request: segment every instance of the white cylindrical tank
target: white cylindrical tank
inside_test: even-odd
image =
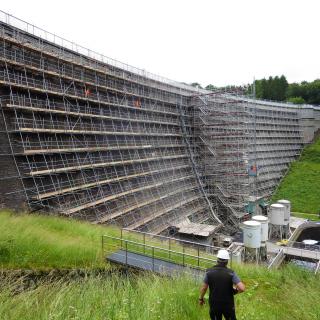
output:
[[[286,211],[284,219],[285,220],[285,224],[289,224],[290,220],[291,210],[291,202],[288,200],[281,199],[283,200],[278,200],[277,203],[284,205],[286,207]]]
[[[256,215],[258,216],[253,216],[252,219],[254,221],[260,222],[261,224],[261,241],[263,247],[268,239],[268,224],[269,220],[268,217],[260,215]]]
[[[233,254],[232,252],[232,256],[231,259],[232,257],[232,262],[239,263],[240,265],[241,261],[241,252],[234,252]]]
[[[276,203],[277,204],[272,204],[270,207],[270,223],[273,225],[277,225],[281,226],[286,225],[285,220],[286,208],[284,205]]]
[[[261,224],[260,222],[249,220],[251,221],[244,221],[241,227],[243,230],[243,238],[244,246],[248,248],[260,248],[261,246]]]

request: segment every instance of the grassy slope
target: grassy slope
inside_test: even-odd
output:
[[[281,199],[289,199],[292,203],[292,211],[317,214],[320,210],[320,139],[319,137],[315,143],[305,148],[299,161],[292,163],[289,172],[282,182],[276,193],[272,198],[272,202]]]
[[[14,215],[4,211],[0,211],[0,266],[7,268],[80,268],[99,267],[104,265],[101,259],[101,235],[104,234],[106,229],[100,226],[94,226],[87,223],[82,223],[74,220],[37,215]],[[112,228],[108,228],[108,232],[112,234],[119,234],[118,230]]]
[[[197,306],[198,289],[199,283],[189,279],[169,279],[150,275],[134,279],[114,274],[111,278],[90,278],[78,281],[45,282],[39,286],[17,294],[16,289],[19,283],[0,282],[0,319],[112,319],[191,319],[209,319],[207,307],[201,308]],[[100,246],[100,235],[105,233],[119,235],[119,230],[112,228],[105,228],[62,218],[28,215],[12,215],[7,212],[0,212],[0,258],[1,266],[7,268],[43,268],[98,267],[102,266]],[[247,292],[237,297],[238,319],[299,319],[314,320],[320,318],[320,308],[318,303],[319,283],[320,278],[308,272],[291,267],[269,272],[265,268],[247,265],[234,267],[247,286]]]
[[[70,319],[112,319],[153,320],[157,319],[180,320],[187,320],[209,319],[208,312],[208,305],[202,308],[197,305],[200,283],[188,278],[173,279],[147,275],[136,278],[115,275],[108,278],[88,278],[83,280],[65,282],[47,283],[19,294],[12,294],[15,286],[4,283],[0,284],[0,319],[18,320],[57,319],[61,320]],[[236,297],[236,304],[238,319],[253,320],[259,319],[282,320],[315,320],[320,319],[319,292],[319,277],[315,277],[312,273],[289,267],[271,272],[259,267],[249,266],[239,267],[235,268],[247,287],[247,291]]]
[[[39,215],[16,215],[6,211],[0,211],[0,267],[12,269],[19,268],[47,269],[54,268],[98,268],[107,266],[102,260],[101,241],[101,235],[107,234],[110,236],[120,237],[120,229],[112,227],[95,226],[91,224],[70,219],[66,219],[59,217]],[[127,245],[129,250],[139,251],[152,256],[169,259],[167,252],[160,249],[143,248],[143,246],[138,246],[129,242]],[[111,252],[119,249],[121,242],[105,238],[104,253]],[[171,249],[180,252],[184,251],[195,256],[198,253],[193,249],[184,249],[175,243],[171,243]],[[161,248],[168,248],[168,244],[155,239],[147,239],[148,244]],[[125,239],[137,241],[143,243],[142,236],[122,232]],[[184,263],[192,265],[197,265],[197,259],[188,256],[184,258]],[[182,263],[183,259],[181,254],[175,254],[171,253],[170,258]],[[204,261],[200,261],[200,265],[207,269],[209,262]],[[201,254],[203,256],[212,259],[212,255]]]

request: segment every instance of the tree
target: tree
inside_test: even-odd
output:
[[[288,82],[285,76],[283,75],[282,74],[279,80],[279,83],[281,90],[279,90],[279,100],[281,101],[285,101],[286,99],[286,95],[288,88]]]
[[[263,79],[255,81],[256,97],[262,99],[272,100],[277,101],[285,101],[286,97],[286,92],[288,87],[288,83],[284,75],[280,76],[282,77],[275,76],[274,78],[270,76],[268,79],[263,78]]]
[[[287,101],[292,103],[295,104],[304,104],[305,102],[305,100],[301,97],[290,97]]]
[[[217,88],[213,85],[211,84],[209,84],[205,87],[206,90],[210,90],[213,91]]]
[[[301,86],[297,83],[292,83],[288,85],[287,93],[286,94],[288,99],[292,97],[302,97],[302,91]]]
[[[196,88],[202,89],[202,86],[197,82],[193,82],[195,83],[191,83],[190,85]]]
[[[291,98],[299,97],[303,98],[305,102],[309,104],[320,105],[320,79],[317,79],[312,82],[310,82],[304,81],[299,84],[300,83],[295,83],[289,84],[286,95],[288,100]]]
[[[264,78],[260,80],[256,80],[255,83],[256,97],[262,99],[267,99],[268,97],[267,98],[268,87],[268,83],[266,79]]]

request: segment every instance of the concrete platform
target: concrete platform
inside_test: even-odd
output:
[[[153,259],[152,257],[141,254],[134,253],[123,250],[119,250],[107,257],[107,261],[118,264],[125,265],[129,267],[147,271],[149,271],[164,275],[170,276],[174,276],[188,274],[198,280],[203,280],[205,273],[205,271],[177,264],[171,262],[156,258]]]

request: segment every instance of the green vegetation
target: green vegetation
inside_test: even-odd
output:
[[[300,83],[294,83],[288,84],[287,79],[283,75],[280,77],[271,77],[271,76],[267,79],[264,78],[259,80],[255,80],[255,95],[257,98],[277,101],[286,101],[291,102],[295,104],[303,104],[303,103],[319,105],[320,103],[320,79],[315,80],[311,82],[304,81]],[[248,94],[253,94],[253,87],[251,84],[248,89]]]
[[[105,263],[102,259],[101,240],[101,236],[107,234],[113,237],[121,237],[120,230],[114,227],[107,227],[97,226],[84,222],[59,217],[39,215],[15,214],[5,211],[0,211],[0,266],[7,269],[24,268],[39,269],[62,268],[97,268],[106,267]],[[129,251],[138,252],[142,252],[150,256],[178,262],[186,265],[195,266],[199,265],[205,269],[212,263],[203,259],[198,260],[195,256],[197,256],[197,250],[189,248],[183,248],[175,242],[170,242],[170,248],[167,242],[157,240],[156,238],[151,238],[144,240],[142,235],[130,233],[123,231],[121,236],[125,239],[142,243],[138,244],[113,239],[106,237],[104,239],[104,254],[110,253],[118,250],[126,245]],[[201,253],[200,256],[204,258],[214,259],[212,255]],[[144,241],[148,243],[149,247],[142,246]],[[169,248],[175,252],[167,253]],[[149,246],[156,246],[153,249]],[[189,255],[182,255],[183,252]]]
[[[304,104],[306,103],[304,99],[301,97],[291,97],[286,100],[289,102],[295,104]]]
[[[9,280],[0,284],[0,318],[13,320],[62,319],[111,319],[118,320],[122,319],[151,320],[156,319],[187,320],[209,319],[207,303],[203,308],[197,306],[200,282],[186,277],[173,279],[151,275],[124,277],[116,274],[107,278],[92,277],[71,281],[44,282],[25,291],[17,293],[20,281],[16,281],[9,284]],[[315,320],[320,318],[320,307],[318,302],[319,284],[320,277],[315,277],[312,273],[289,266],[283,269],[270,272],[263,268],[254,266],[238,266],[236,270],[247,286],[247,291],[236,297],[236,304],[238,319],[302,320]]]
[[[285,77],[282,75],[281,77],[275,76],[277,77],[269,77],[268,79],[256,80],[255,81],[255,96],[258,98],[271,100],[278,101],[284,101],[286,98],[286,94],[288,87],[288,83]]]
[[[261,99],[277,101],[286,101],[297,105],[304,104],[320,105],[320,78],[310,82],[304,81],[300,83],[288,83],[285,75],[279,76],[260,79],[254,82],[255,86],[252,84],[248,84],[244,86],[238,86],[230,85],[222,87],[217,87],[212,84],[208,84],[205,89],[213,91],[217,89],[229,91],[229,90],[243,92],[252,97],[254,93],[256,98]],[[190,84],[191,86],[202,89],[201,83],[195,82]]]
[[[306,103],[311,104],[319,105],[320,103],[320,79],[318,79],[311,82],[304,81],[300,83],[293,83],[288,86],[288,89],[286,94],[287,98],[295,97],[299,97],[299,98],[304,100]]]
[[[318,138],[316,142],[306,147],[303,152],[299,160],[291,164],[291,166],[288,173],[281,183],[277,191],[272,198],[272,202],[281,199],[289,199],[292,203],[292,211],[299,212],[317,214],[320,210],[320,200],[319,196],[320,184],[320,138]]]
[[[105,228],[69,219],[58,217],[39,215],[18,215],[5,211],[0,211],[0,264],[2,268],[14,269],[17,268],[39,268],[43,269],[56,268],[83,268],[100,267],[104,265],[101,259],[101,235],[105,233]],[[112,234],[116,234],[120,232],[113,228],[109,228],[108,232]]]
[[[111,275],[95,277],[91,276],[72,280],[68,277],[60,280],[40,280],[36,285],[32,280],[27,288],[23,289],[23,279],[7,276],[0,281],[0,319],[24,320],[39,319],[138,319],[191,319],[208,319],[208,305],[202,308],[197,305],[198,293],[200,282],[187,277],[174,279],[147,274],[129,277],[115,272]],[[119,236],[120,232],[117,228],[96,226],[82,222],[50,216],[26,215],[16,215],[2,210],[0,214],[0,260],[2,269],[39,268],[43,269],[62,268],[87,268],[89,273],[91,268],[109,268],[101,259],[101,235],[107,233],[112,236]],[[292,266],[270,272],[263,267],[235,265],[235,269],[247,286],[247,291],[236,298],[238,319],[301,319],[301,314],[305,320],[320,319],[320,308],[317,302],[318,285],[320,278],[312,273]],[[140,235],[123,234],[126,238],[143,241]],[[167,247],[168,244],[152,239],[152,245]],[[183,249],[177,244],[171,243],[171,248],[178,251]],[[120,245],[113,240],[112,246],[117,249]],[[112,247],[109,242],[108,251]],[[138,246],[135,250],[140,250]]]
[[[311,221],[320,221],[320,219],[318,215],[306,213],[295,212],[291,212],[292,215],[299,218],[307,219]]]

